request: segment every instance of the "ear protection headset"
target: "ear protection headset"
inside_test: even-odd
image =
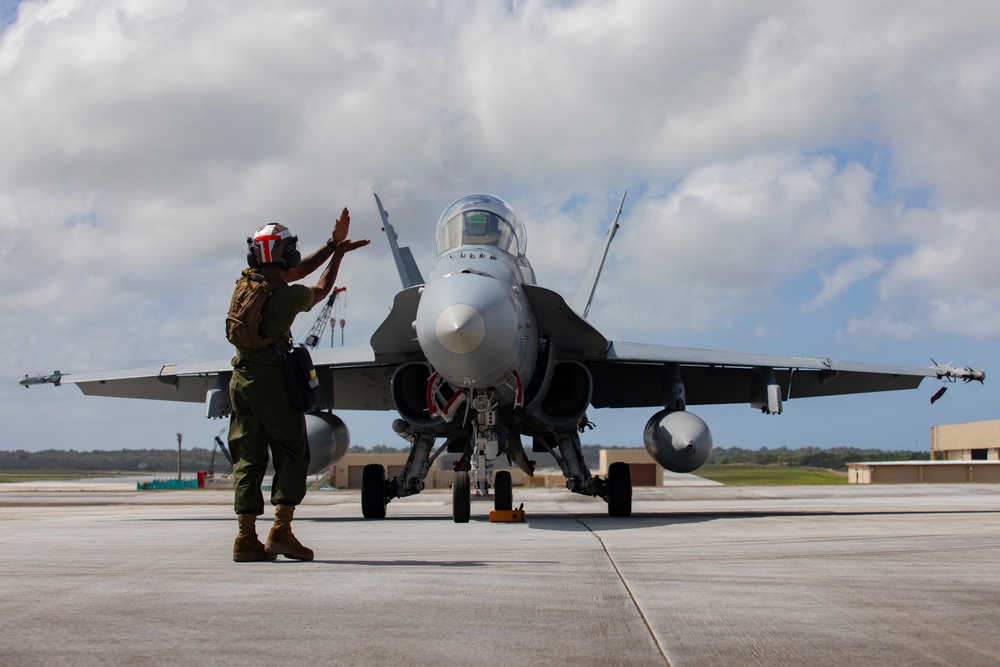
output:
[[[297,247],[297,236],[293,236],[288,228],[276,223],[270,223],[257,230],[253,237],[247,237],[248,248],[247,259],[249,268],[260,268],[261,264],[274,263],[280,263],[285,270],[298,266],[302,258]]]

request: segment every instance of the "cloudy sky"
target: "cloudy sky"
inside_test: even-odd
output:
[[[130,0],[0,0],[0,388],[1,449],[173,447],[180,431],[189,446],[209,446],[223,423],[204,419],[200,405],[84,397],[75,387],[22,389],[16,381],[26,373],[102,371],[230,357],[222,323],[250,231],[269,221],[284,222],[310,247],[324,241],[341,206],[352,209],[353,235],[375,242],[345,260],[339,284],[347,285],[345,343],[365,343],[387,312],[399,285],[371,194],[377,191],[426,274],[433,262],[433,229],[440,211],[461,195],[485,191],[508,200],[529,227],[528,253],[541,283],[568,295],[626,188],[630,197],[589,318],[612,339],[920,366],[947,361],[1000,370],[1000,57],[1000,4],[993,2],[719,2],[531,1],[321,2]],[[743,405],[694,409],[712,426],[717,446],[851,446],[926,449],[930,425],[997,418],[999,383],[954,387],[938,404],[928,404],[939,383],[928,381],[914,392],[788,402],[784,416],[764,416]],[[585,442],[638,446],[650,410],[596,411]],[[403,444],[390,430],[390,413],[343,413],[356,444]]]

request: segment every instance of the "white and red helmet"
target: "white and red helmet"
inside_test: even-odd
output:
[[[297,245],[297,239],[286,226],[276,223],[270,223],[258,229],[253,236],[247,239],[248,245],[248,264],[255,268],[263,264],[276,263],[281,264],[284,269],[295,268],[300,262],[301,258]]]

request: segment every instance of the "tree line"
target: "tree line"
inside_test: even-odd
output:
[[[86,451],[66,450],[48,450],[29,452],[24,450],[0,451],[0,470],[146,471],[157,472],[177,470],[177,449],[123,449]],[[846,470],[848,462],[930,460],[929,452],[907,451],[891,451],[845,447],[824,448],[810,447],[791,449],[786,447],[751,450],[737,447],[715,448],[708,463],[721,465],[734,464],[780,465]],[[208,470],[212,462],[213,450],[202,448],[191,448],[182,450],[182,471],[191,473],[201,470]],[[377,445],[368,448],[354,444],[349,448],[349,453],[406,453],[408,448]],[[582,450],[588,466],[597,470],[600,449],[627,449],[623,447],[608,447],[600,445],[583,445]],[[547,453],[528,452],[528,458],[536,460],[539,467],[550,467],[556,464]],[[214,450],[214,463],[216,471],[228,469],[229,463],[219,451]]]
[[[770,449],[765,447],[756,450],[732,447],[714,449],[708,463],[723,465],[731,464],[786,465],[796,467],[811,467],[846,471],[848,463],[878,461],[930,460],[930,451],[890,451],[875,449],[864,449],[849,447],[838,447],[828,448],[808,447],[792,449],[785,447]]]

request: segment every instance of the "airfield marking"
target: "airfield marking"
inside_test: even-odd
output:
[[[589,533],[597,539],[620,581],[628,594],[632,603],[665,664],[670,667],[670,662],[659,640],[651,626],[627,582],[619,569],[617,564],[607,548],[602,538],[585,522],[578,517],[570,510],[564,507],[559,503],[562,510],[567,512],[572,518],[587,529]]]

